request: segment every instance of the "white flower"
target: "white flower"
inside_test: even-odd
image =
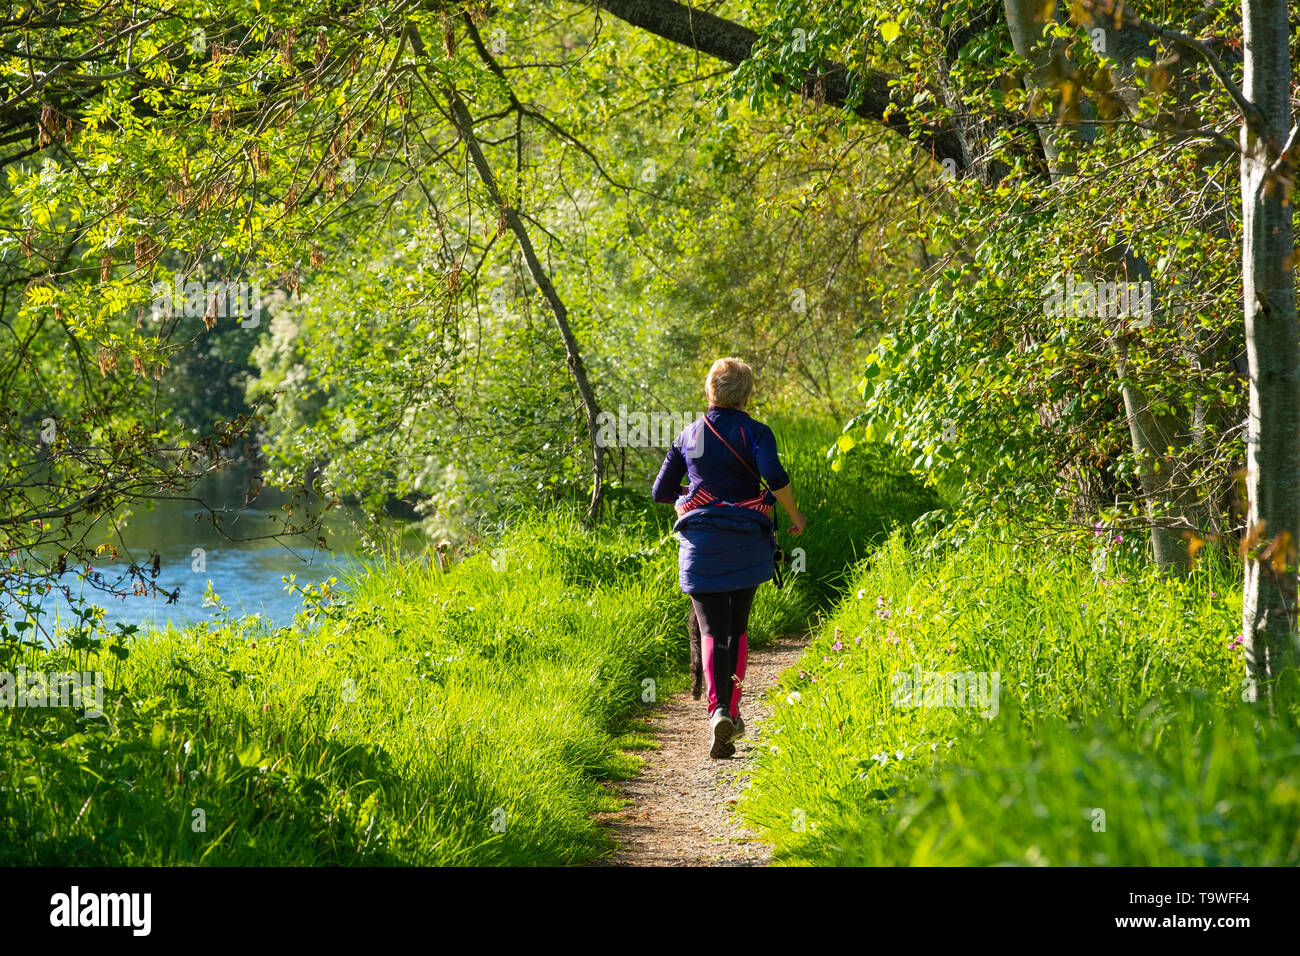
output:
[[[792,705],[800,700],[801,700],[801,694],[797,691],[796,691],[789,694],[787,698],[787,703]]]

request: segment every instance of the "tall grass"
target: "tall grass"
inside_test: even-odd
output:
[[[886,538],[893,528],[910,525],[918,516],[938,506],[937,498],[907,473],[906,467],[890,457],[884,445],[863,446],[841,460],[836,471],[827,452],[840,429],[827,422],[775,419],[767,422],[773,429],[783,464],[790,474],[797,503],[808,518],[808,527],[801,535],[790,535],[784,514],[778,514],[781,546],[789,558],[783,590],[768,586],[760,588],[753,608],[750,640],[758,648],[777,634],[805,631],[817,613],[829,607],[842,589],[849,569]]]
[[[1131,563],[1099,569],[1057,552],[976,540],[947,555],[919,558],[896,536],[858,569],[846,596],[826,622],[798,668],[786,674],[751,786],[741,800],[741,813],[774,841],[784,862],[890,865],[1088,864],[1093,865],[1293,864],[1300,862],[1300,742],[1289,715],[1271,721],[1240,700],[1245,670],[1235,640],[1241,613],[1238,583],[1220,567],[1208,563],[1188,581],[1169,580]],[[931,673],[985,675],[986,698],[911,694],[898,675],[916,675]],[[991,694],[994,671],[1000,679],[997,699]]]
[[[498,550],[473,557],[448,574],[410,564],[385,566],[354,582],[351,601],[337,606],[317,593],[294,627],[271,631],[248,622],[169,633],[135,644],[106,703],[107,721],[86,720],[67,710],[5,712],[5,779],[0,801],[4,862],[497,864],[556,863],[589,857],[605,845],[589,811],[608,803],[597,783],[629,768],[617,742],[622,719],[639,706],[647,678],[664,694],[680,683],[681,616],[675,611],[670,554],[647,549],[639,530],[588,533],[573,521],[555,517],[519,522]],[[27,648],[27,667],[57,670],[70,663],[66,649],[43,655]],[[585,571],[597,562],[625,568],[600,581]]]
[[[88,625],[52,649],[25,642],[7,626],[0,627],[0,670],[103,670],[107,675],[106,717],[94,720],[69,709],[0,709],[0,862],[12,864],[474,864],[555,864],[587,860],[611,848],[593,813],[618,807],[605,783],[636,769],[626,749],[650,746],[630,719],[685,685],[685,600],[677,589],[676,550],[667,519],[642,497],[623,501],[611,522],[592,532],[567,515],[520,515],[497,542],[445,573],[418,562],[384,561],[350,583],[345,595],[332,585],[304,591],[304,607],[292,626],[272,630],[262,621],[236,618],[121,644]],[[898,499],[892,517],[867,506],[884,468],[833,474],[823,453],[833,429],[787,430],[782,450],[810,519],[806,572],[794,576],[791,589],[759,600],[757,637],[802,626],[807,609],[823,599],[856,549],[923,506]]]

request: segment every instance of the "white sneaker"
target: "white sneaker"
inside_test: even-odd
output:
[[[734,724],[726,711],[719,707],[710,718],[710,723],[712,742],[710,750],[710,756],[715,759],[733,756],[735,750],[734,744],[730,742],[734,729]]]

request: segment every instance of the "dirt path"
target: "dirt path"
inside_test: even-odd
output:
[[[748,665],[741,708],[747,734],[736,742],[736,755],[730,759],[713,761],[708,756],[708,728],[704,702],[693,700],[687,692],[670,699],[644,720],[645,729],[657,736],[661,749],[646,752],[642,772],[617,788],[630,803],[617,813],[599,815],[622,846],[618,852],[596,864],[610,866],[762,866],[770,862],[771,847],[737,824],[731,809],[747,780],[751,753],[761,737],[770,710],[764,698],[780,673],[796,662],[807,642],[806,636],[779,637],[762,649],[752,652]]]

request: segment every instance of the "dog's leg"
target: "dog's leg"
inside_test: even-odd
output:
[[[692,680],[691,691],[693,699],[700,699],[703,689],[703,671],[701,647],[701,633],[699,623],[696,616],[693,601],[688,606],[687,612],[690,641],[690,664]]]

